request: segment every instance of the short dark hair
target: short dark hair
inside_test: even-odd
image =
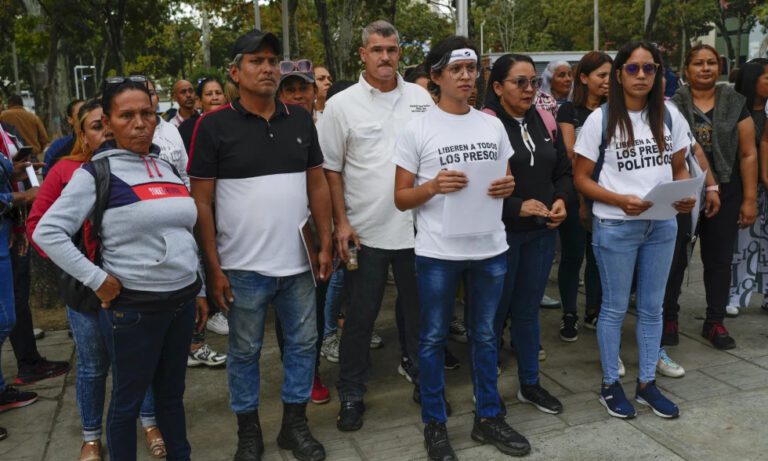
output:
[[[416,66],[411,68],[406,71],[404,78],[405,81],[411,83],[415,83],[421,78],[425,78],[430,79],[429,75],[426,71],[423,65],[421,66]]]
[[[8,106],[23,106],[23,100],[21,96],[17,94],[12,94],[8,99]]]
[[[204,77],[199,80],[197,85],[195,91],[198,97],[201,98],[206,84],[213,82],[218,83],[223,93],[224,87],[222,82],[218,78],[213,76]]]
[[[71,118],[74,114],[73,111],[75,106],[79,103],[84,102],[84,101],[85,100],[77,98],[79,99],[74,99],[67,104],[66,110],[67,116]]]
[[[146,94],[151,103],[151,96],[147,84],[133,81],[127,81],[117,84],[108,84],[103,88],[101,100],[104,115],[108,117],[111,115],[112,105],[115,97],[124,92],[132,90],[137,90]]]
[[[768,60],[756,61],[758,60],[752,60],[741,67],[738,71],[735,81],[734,89],[738,92],[746,97],[746,106],[749,111],[752,111],[756,97],[756,86],[759,78],[768,71]]]
[[[334,82],[328,90],[326,97],[326,103],[333,96],[341,92],[354,85],[356,82],[349,80],[341,80]]]
[[[443,68],[434,70],[431,68],[445,58],[446,54],[458,49],[469,48],[473,50],[477,56],[479,54],[476,45],[469,38],[462,36],[451,36],[442,40],[432,47],[427,55],[424,65],[424,71],[431,77],[432,72],[438,75],[441,75]],[[428,90],[439,97],[440,93],[439,86],[435,84],[431,78],[428,84]]]

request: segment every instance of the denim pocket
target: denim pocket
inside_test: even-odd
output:
[[[110,319],[114,330],[120,330],[130,328],[138,325],[141,320],[141,313],[137,312],[129,311],[111,311],[110,314]]]
[[[627,222],[627,220],[617,219],[603,219],[599,218],[598,221],[601,226],[611,227],[615,227],[623,225]]]

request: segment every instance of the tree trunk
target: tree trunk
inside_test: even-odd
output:
[[[397,0],[390,0],[390,2],[388,8],[387,7],[389,22],[394,26],[396,26],[397,6]]]
[[[649,40],[652,38],[652,32],[655,22],[657,14],[661,5],[661,0],[653,0],[651,7],[647,24],[645,26],[644,35],[644,39]]]
[[[734,58],[735,55],[734,50],[733,43],[727,29],[726,25],[726,21],[725,12],[719,0],[712,0],[717,3],[719,10],[720,14],[715,22],[715,25],[722,35],[726,45],[726,52],[730,67],[733,68],[734,63],[736,58]]]
[[[322,40],[325,52],[325,64],[326,66],[332,74],[334,80],[339,79],[340,72],[336,65],[333,49],[333,41],[329,30],[327,4],[326,0],[314,0],[320,25]]]
[[[106,28],[109,52],[114,60],[115,67],[118,74],[122,75],[124,70],[125,58],[122,50],[123,46],[123,31],[125,23],[125,18],[126,0],[118,0],[116,9],[114,8],[112,0],[107,0],[104,6],[103,14],[106,22]]]
[[[296,12],[298,7],[299,0],[289,0],[288,3],[289,25],[290,29],[289,36],[292,35],[294,38],[294,45],[292,48],[292,57],[301,57],[302,53],[299,38],[297,23],[297,16]]]
[[[208,70],[211,66],[210,41],[210,33],[209,14],[204,2],[201,5],[202,40],[201,41],[203,65]]]

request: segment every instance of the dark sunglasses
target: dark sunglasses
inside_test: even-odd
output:
[[[521,90],[526,90],[530,86],[535,90],[541,87],[542,81],[541,77],[536,77],[529,79],[525,77],[519,77],[515,78],[511,78],[503,80],[511,82]]]
[[[281,61],[279,64],[279,69],[281,74],[287,74],[291,72],[296,71],[306,73],[312,72],[313,68],[311,60],[306,59],[302,59],[295,61]]]
[[[105,85],[117,85],[129,82],[139,83],[143,84],[147,86],[149,81],[147,77],[142,75],[132,75],[125,77],[121,76],[107,77],[104,81]]]
[[[644,74],[650,76],[655,75],[660,65],[656,63],[647,63],[643,64],[632,63],[628,64],[624,64],[622,67],[629,75],[634,76],[638,74],[642,70]]]

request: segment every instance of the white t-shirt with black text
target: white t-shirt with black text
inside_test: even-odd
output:
[[[688,123],[673,103],[666,103],[672,122],[672,133],[664,124],[665,152],[661,155],[648,123],[646,111],[628,111],[632,125],[635,145],[631,145],[620,136],[620,130],[617,125],[615,136],[611,137],[606,147],[603,166],[598,179],[598,184],[609,191],[624,195],[634,195],[642,199],[655,185],[673,180],[671,162],[672,154],[688,147],[690,143]],[[597,162],[602,136],[602,110],[595,110],[587,119],[578,136],[574,148],[576,154]],[[637,217],[627,216],[621,208],[597,201],[593,205],[593,215],[602,219],[643,219]]]
[[[497,118],[473,109],[465,115],[450,114],[433,105],[424,115],[409,122],[396,141],[393,162],[398,166],[416,175],[416,186],[432,180],[443,169],[461,169],[459,164],[480,161],[500,162],[500,177],[504,176],[508,160],[514,153],[503,125]],[[443,209],[446,195],[438,194],[416,209],[416,222],[417,230],[415,244],[416,255],[446,260],[481,260],[496,256],[507,250],[506,235],[500,213],[498,219],[498,228],[490,233],[478,235],[450,236],[443,235]]]

